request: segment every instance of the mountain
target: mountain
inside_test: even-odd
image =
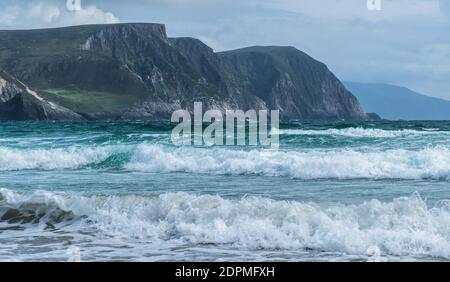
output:
[[[24,113],[19,117],[34,119],[62,119],[80,117],[91,120],[115,119],[138,120],[168,120],[174,110],[182,108],[192,110],[194,101],[203,101],[205,109],[257,109],[279,109],[281,117],[284,121],[297,120],[364,120],[372,117],[365,113],[357,100],[329,70],[325,65],[293,47],[251,47],[227,52],[215,53],[211,48],[194,38],[168,38],[163,24],[115,24],[111,25],[92,25],[50,29],[10,31],[0,31],[0,77],[21,88],[21,97],[30,98],[29,93],[35,93],[34,97],[40,97],[33,106],[48,109],[48,105],[57,106],[59,111],[45,115],[32,114],[24,104],[19,107]],[[15,119],[16,108],[6,104],[10,102],[6,97],[0,103],[3,119]]]
[[[383,118],[393,120],[450,120],[450,101],[442,99],[426,96],[415,92],[407,88],[403,87],[385,84],[375,84],[348,82],[344,82],[345,86],[357,97],[366,111],[372,111],[376,112]]]

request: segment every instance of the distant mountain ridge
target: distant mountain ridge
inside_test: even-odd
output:
[[[227,52],[215,53],[211,48],[194,38],[168,38],[163,24],[115,24],[111,25],[92,25],[50,29],[10,31],[0,31],[0,69],[7,73],[10,82],[19,81],[37,94],[46,105],[55,105],[71,112],[73,117],[78,116],[91,120],[117,119],[136,120],[168,120],[174,110],[182,108],[191,110],[195,101],[202,101],[205,109],[218,109],[223,111],[227,109],[279,109],[281,118],[286,121],[298,120],[302,121],[315,120],[333,121],[344,120],[366,120],[372,117],[364,112],[358,101],[329,70],[325,65],[293,47],[257,46]],[[62,115],[27,115],[40,119],[68,119],[67,111]],[[5,98],[0,107],[3,111],[2,119],[15,119],[13,115],[4,114],[11,111]]]
[[[344,84],[358,99],[366,111],[375,112],[383,118],[391,120],[450,120],[450,101],[438,98],[430,97],[413,91],[407,88],[403,87],[386,84],[368,83],[344,82]]]

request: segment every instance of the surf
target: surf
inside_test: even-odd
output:
[[[62,230],[74,232],[87,232],[93,236],[112,236],[117,242],[126,241],[139,245],[145,242],[148,248],[157,248],[168,244],[172,246],[197,245],[227,246],[244,251],[268,251],[281,250],[290,251],[311,250],[348,255],[366,256],[367,250],[375,246],[388,256],[450,258],[450,206],[448,200],[443,200],[433,206],[428,205],[418,194],[397,198],[387,202],[372,200],[358,204],[346,205],[337,203],[323,204],[311,202],[282,201],[261,197],[249,196],[231,199],[213,195],[200,195],[184,193],[165,193],[157,195],[134,194],[122,195],[97,195],[85,196],[39,191],[27,193],[1,189],[0,195],[3,199],[1,207],[33,206],[37,204],[46,205],[49,210],[61,209],[78,218],[77,224],[67,225]],[[43,229],[45,225],[34,224],[19,232],[26,233],[28,229],[39,228]]]

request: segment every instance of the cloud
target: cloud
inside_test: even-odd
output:
[[[73,11],[64,11],[61,17],[60,17],[55,20],[55,24],[60,26],[63,25],[72,25],[93,24],[107,24],[116,23],[120,22],[118,18],[113,14],[109,12],[105,12],[102,10],[94,6],[88,6],[88,7]]]
[[[103,24],[118,23],[119,19],[110,12],[106,12],[94,6],[89,6],[85,7],[79,6],[75,9],[71,9],[53,4],[45,4],[41,2],[30,6],[29,11],[30,16],[50,24],[52,26],[66,26],[71,25],[94,24]]]
[[[245,1],[245,5],[231,0],[228,5],[222,6],[223,1],[215,0],[218,6],[196,8],[200,10],[184,14],[183,9],[190,9],[187,3],[181,8],[172,6],[155,8],[154,15],[168,25],[169,35],[183,36],[188,35],[196,37],[213,46],[215,50],[233,49],[250,45],[292,45],[326,63],[341,79],[368,82],[380,82],[398,84],[418,90],[426,94],[450,98],[450,91],[445,91],[445,86],[450,90],[449,56],[447,52],[450,40],[446,35],[450,26],[444,19],[444,15],[450,16],[450,9],[443,11],[442,8],[450,8],[450,0],[382,0],[382,11],[376,12],[368,11],[365,0],[322,0],[318,1],[296,0],[283,0]],[[168,11],[176,17],[161,17]]]
[[[37,3],[39,4],[32,5],[29,7],[28,12],[27,12],[29,16],[40,19],[47,23],[51,23],[59,19],[61,15],[61,13],[60,9],[56,6],[49,5],[45,5],[41,3]]]
[[[435,17],[440,16],[440,0],[381,0],[382,7],[382,11],[368,11],[366,0],[323,0],[319,1],[301,0],[285,0],[283,1],[269,0],[264,2],[266,6],[283,10],[294,12],[308,16],[325,19],[336,19],[340,20],[351,19],[362,19],[370,21],[376,21],[393,20],[406,17],[420,16],[431,17]]]
[[[82,9],[81,2],[81,0],[67,0],[66,4],[66,8],[70,11],[78,11]]]
[[[364,19],[374,21],[414,16],[420,16],[435,17],[440,15],[440,6],[445,5],[450,6],[447,0],[381,0],[383,12],[378,12],[368,11],[367,6],[367,0],[315,0],[317,1],[305,0],[206,0],[134,0],[143,6],[148,5],[154,6],[179,7],[186,8],[193,7],[203,9],[210,7],[214,9],[233,6],[237,7],[236,12],[239,13],[239,9],[246,6],[249,7],[259,8],[263,7],[297,13],[307,16],[325,19]]]
[[[6,7],[3,11],[1,9],[0,12],[0,24],[3,25],[13,25],[19,15],[21,10],[19,6],[8,6],[10,7]]]
[[[94,5],[88,5],[84,7],[80,5],[75,8],[77,9],[69,9],[66,5],[66,1],[38,1],[34,0],[32,1],[22,2],[22,5],[16,5],[8,7],[3,10],[0,3],[0,28],[8,28],[12,27],[19,28],[38,28],[57,27],[74,25],[93,24],[107,24],[120,22],[119,18],[112,13],[103,10]]]

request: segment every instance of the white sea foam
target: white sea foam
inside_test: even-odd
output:
[[[450,149],[445,146],[428,147],[418,150],[392,149],[388,150],[370,149],[307,149],[299,151],[274,151],[255,149],[250,151],[224,147],[208,148],[182,147],[177,148],[160,145],[148,144],[142,144],[135,146],[72,147],[66,148],[20,150],[21,149],[0,148],[0,171],[21,170],[31,169],[44,170],[77,169],[105,162],[104,166],[113,169],[122,169],[133,171],[160,173],[180,172],[219,175],[257,175],[306,179],[355,179],[359,178],[378,179],[434,179],[445,180],[450,179]],[[105,163],[108,158],[123,154],[131,154],[131,159],[125,158],[120,162]]]
[[[442,202],[438,206],[430,207],[417,195],[396,199],[391,202],[385,203],[375,200],[356,205],[344,205],[336,204],[324,206],[316,204],[291,201],[278,201],[265,198],[249,197],[232,200],[216,196],[169,193],[156,196],[133,195],[84,197],[67,195],[65,199],[45,192],[35,192],[39,197],[48,196],[50,201],[59,201],[62,209],[71,210],[78,215],[87,215],[90,222],[89,227],[95,226],[100,233],[96,232],[97,236],[104,234],[116,238],[119,242],[138,245],[140,249],[155,250],[163,244],[170,244],[174,247],[187,245],[191,246],[208,244],[232,246],[240,250],[297,250],[308,249],[352,255],[367,256],[367,251],[376,247],[384,255],[408,257],[424,256],[429,257],[450,258],[450,205],[448,201]],[[9,194],[6,198],[21,198],[22,196],[10,196],[16,192],[0,190],[0,195]],[[70,228],[82,228],[84,227],[75,224]],[[28,196],[31,201],[34,196]]]
[[[39,191],[35,191],[31,193],[19,193],[12,190],[7,189],[3,188],[0,188],[0,203],[3,201],[9,205],[18,206],[29,203],[33,204],[56,205],[63,203],[65,199],[64,195],[59,195],[55,193],[50,192],[41,190]]]
[[[272,151],[256,150],[246,151],[221,148],[203,149],[188,147],[172,149],[156,145],[139,145],[130,162],[125,165],[125,169],[148,172],[181,172],[211,174],[224,174],[239,175],[250,174],[270,176],[280,176],[303,179],[324,179],[328,178],[345,179],[363,178],[382,179],[421,179],[425,178],[440,179],[448,179],[450,175],[450,149],[442,146],[430,147],[415,151],[400,149],[387,150],[361,151],[348,149],[290,151]]]
[[[103,147],[74,147],[49,149],[36,149],[24,150],[0,147],[0,171],[35,169],[49,170],[64,169],[75,169],[87,165],[97,163],[103,161],[113,154],[119,152],[122,148],[117,146]]]
[[[333,136],[356,137],[379,138],[390,138],[410,136],[419,135],[425,135],[443,133],[443,132],[434,131],[430,131],[426,130],[422,131],[405,129],[401,130],[387,130],[381,129],[356,127],[354,128],[337,129],[315,130],[293,129],[286,129],[278,131],[282,135],[296,135],[319,136]]]

